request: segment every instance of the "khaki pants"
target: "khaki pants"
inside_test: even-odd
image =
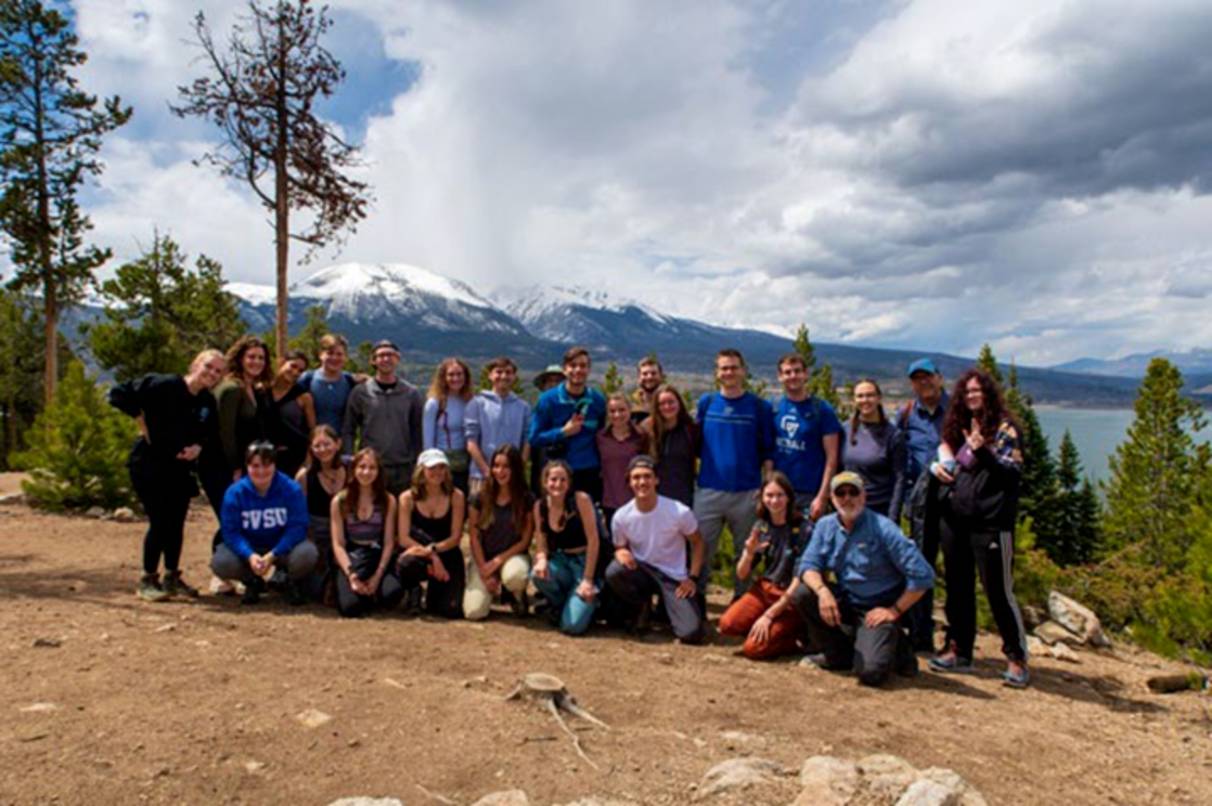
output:
[[[466,577],[467,581],[463,597],[463,605],[464,617],[469,620],[483,620],[488,616],[493,599],[486,586],[473,559],[469,559]],[[526,589],[530,570],[530,557],[524,553],[511,556],[501,567],[499,573],[502,586],[519,598]]]

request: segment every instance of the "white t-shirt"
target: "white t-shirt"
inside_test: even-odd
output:
[[[692,510],[675,500],[658,495],[656,508],[648,512],[641,512],[636,506],[634,499],[616,511],[612,520],[612,531],[614,546],[629,548],[637,560],[652,566],[673,579],[680,581],[688,578],[686,538],[697,530],[698,524]]]

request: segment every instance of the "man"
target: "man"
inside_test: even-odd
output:
[[[541,488],[541,472],[548,459],[547,450],[527,442],[531,457],[530,471],[530,486],[533,493],[537,496],[541,496],[543,492]],[[560,365],[551,364],[533,378],[533,384],[539,390],[540,394],[553,388],[565,380],[564,370]]]
[[[528,455],[527,431],[530,415],[530,405],[512,391],[517,377],[517,365],[508,357],[498,357],[489,362],[487,367],[491,390],[479,392],[467,405],[464,415],[464,432],[467,448],[472,460],[470,472],[470,490],[473,494],[479,491],[490,471],[489,460],[498,447],[510,443],[522,451],[524,461]]]
[[[230,581],[239,580],[245,584],[244,604],[256,604],[265,589],[265,580],[277,566],[286,569],[288,594],[291,604],[298,605],[306,601],[298,584],[314,569],[318,559],[317,547],[306,538],[309,522],[305,496],[297,483],[275,468],[276,447],[270,442],[253,442],[246,451],[245,475],[229,487],[225,494],[221,511],[222,542],[212,557],[212,570],[219,579]]]
[[[653,458],[642,454],[632,459],[628,467],[628,479],[634,498],[614,513],[611,532],[616,554],[606,570],[606,583],[624,604],[639,610],[641,624],[651,606],[652,595],[659,593],[675,637],[680,643],[699,644],[707,634],[704,616],[698,600],[696,579],[704,567],[704,545],[693,512],[681,503],[657,494],[658,479]],[[687,541],[691,543],[692,551],[688,570],[686,548]]]
[[[342,433],[345,453],[352,455],[356,448],[373,447],[379,454],[386,487],[395,496],[409,487],[415,462],[422,446],[423,398],[416,388],[396,375],[400,357],[399,349],[390,340],[380,340],[372,348],[372,363],[375,369],[374,377],[354,388],[348,400]]]
[[[808,393],[809,372],[803,357],[797,353],[788,353],[778,360],[778,376],[784,392],[774,407],[775,446],[773,460],[774,468],[786,474],[791,481],[805,517],[814,522],[826,513],[829,500],[829,482],[839,466],[839,448],[841,425],[830,403]]]
[[[640,360],[637,366],[637,387],[631,396],[632,421],[638,424],[651,415],[655,401],[656,391],[665,381],[662,365],[655,356],[650,355]]]
[[[601,392],[587,386],[591,363],[588,351],[583,347],[571,347],[564,353],[562,365],[566,380],[542,394],[537,401],[531,423],[529,441],[532,446],[544,448],[547,458],[559,457],[568,463],[573,472],[573,485],[576,490],[587,492],[596,504],[600,502],[602,489],[600,465],[595,436],[605,420],[606,402]]]
[[[906,487],[909,491],[906,501],[905,511],[909,521],[911,538],[919,547],[930,566],[935,568],[939,549],[937,503],[938,483],[928,469],[936,459],[944,419],[949,399],[944,387],[944,380],[935,363],[930,358],[920,358],[909,365],[907,372],[914,394],[914,400],[904,405],[898,414],[897,425],[906,439]],[[932,653],[934,646],[933,593],[931,588],[910,611],[908,618],[914,650]]]
[[[705,394],[698,401],[696,419],[701,431],[700,463],[697,489],[694,496],[694,513],[701,529],[707,553],[699,585],[701,592],[705,589],[723,527],[726,522],[732,536],[735,553],[739,557],[756,518],[755,499],[774,449],[772,410],[769,403],[744,389],[747,368],[739,350],[727,348],[719,351],[716,358],[717,392]],[[739,596],[743,591],[741,580],[734,580],[734,595]]]
[[[352,390],[359,382],[359,378],[344,370],[347,359],[348,345],[345,337],[335,334],[326,334],[320,339],[319,367],[315,370],[308,370],[299,378],[298,385],[311,394],[314,403],[316,423],[330,426],[338,433],[342,431],[347,403]]]
[[[809,659],[815,664],[829,670],[855,670],[861,683],[874,686],[882,684],[894,669],[907,677],[917,673],[917,661],[898,621],[933,585],[935,575],[915,545],[889,519],[865,508],[864,480],[855,472],[844,471],[834,476],[830,485],[835,513],[822,518],[816,525],[809,543],[802,554],[797,570],[803,585],[795,589],[792,600],[807,624],[810,638],[824,652]],[[833,575],[832,583],[825,580],[826,573]]]
[[[533,384],[541,393],[553,388],[565,379],[565,375],[561,365],[551,364],[546,366],[544,370],[536,375],[533,380]]]

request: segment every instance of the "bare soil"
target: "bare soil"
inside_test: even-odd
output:
[[[754,754],[797,769],[806,757],[823,753],[855,758],[882,751],[902,756],[917,767],[951,767],[980,789],[992,803],[1212,804],[1212,701],[1206,694],[1153,695],[1144,687],[1147,676],[1181,667],[1127,647],[1097,654],[1083,651],[1078,666],[1044,658],[1035,662],[1035,686],[1024,693],[1002,688],[996,638],[982,635],[977,675],[956,678],[923,673],[880,690],[861,689],[851,677],[810,670],[794,662],[754,663],[741,658],[732,642],[684,648],[659,631],[641,640],[604,629],[579,639],[563,637],[538,618],[519,620],[500,612],[480,624],[386,615],[350,623],[319,607],[292,608],[273,595],[252,609],[226,597],[145,605],[133,596],[143,526],[39,514],[19,505],[0,505],[0,709],[0,803],[326,803],[350,795],[395,796],[409,804],[470,803],[489,792],[520,787],[536,803],[563,803],[592,795],[652,803],[690,803],[707,768],[725,759]],[[593,767],[581,758],[550,715],[534,703],[502,699],[523,675],[536,670],[562,677],[581,704],[612,727],[607,731],[572,720]],[[195,584],[206,583],[212,516],[195,507],[188,524],[184,572]],[[711,802],[789,802],[799,789],[789,777]],[[310,728],[299,717],[314,708],[332,719]]]

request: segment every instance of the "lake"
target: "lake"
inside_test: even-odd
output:
[[[1069,430],[1080,454],[1085,472],[1095,481],[1106,480],[1109,476],[1108,461],[1117,446],[1125,439],[1127,430],[1134,418],[1134,411],[1130,409],[1082,409],[1036,406],[1036,413],[1046,435],[1054,458],[1065,429]],[[1205,427],[1200,433],[1204,441],[1212,436],[1212,427]]]

